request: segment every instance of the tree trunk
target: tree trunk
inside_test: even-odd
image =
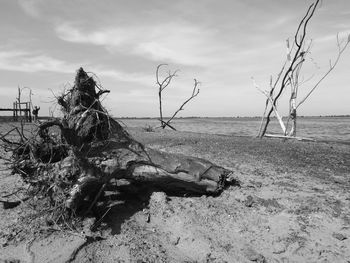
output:
[[[291,112],[292,128],[290,134],[290,136],[294,136],[294,138],[297,134],[297,114],[296,109],[293,109],[292,114]]]
[[[292,122],[292,126],[291,130],[289,134],[291,136],[296,136],[297,121],[297,117],[296,100],[296,93],[295,89],[292,93],[290,101],[290,118]]]
[[[109,116],[100,103],[99,96],[106,91],[95,92],[96,83],[81,67],[77,73],[74,87],[66,94],[60,97],[57,102],[62,106],[64,115],[63,119],[44,123],[40,126],[40,136],[43,142],[35,146],[38,157],[44,150],[40,145],[46,145],[46,153],[54,152],[57,147],[48,147],[47,145],[54,142],[47,131],[50,126],[59,125],[63,139],[62,144],[68,147],[65,152],[70,154],[55,155],[55,163],[49,171],[52,181],[65,179],[65,192],[70,192],[65,205],[72,210],[78,209],[82,201],[88,196],[95,196],[104,189],[105,185],[110,183],[111,179],[125,179],[138,184],[154,185],[168,191],[180,194],[219,194],[228,182],[228,177],[231,172],[204,159],[175,154],[166,153],[145,147],[140,143],[136,141],[124,130],[120,124]],[[46,158],[47,162],[53,162],[51,158]],[[40,173],[35,176],[41,177]],[[50,191],[55,188],[50,187]]]

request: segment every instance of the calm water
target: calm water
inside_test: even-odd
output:
[[[175,119],[172,124],[178,131],[185,131],[205,133],[230,135],[247,136],[256,136],[260,126],[260,118],[192,118],[190,119]],[[303,137],[308,137],[320,140],[340,141],[350,143],[350,117],[304,117],[298,119],[297,135]],[[159,126],[159,121],[152,119],[123,119],[118,121],[120,121],[129,127],[145,127],[149,125],[153,127]],[[269,126],[268,133],[281,133],[281,129],[275,118]]]

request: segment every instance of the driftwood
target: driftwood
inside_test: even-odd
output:
[[[312,138],[301,137],[295,136],[282,135],[274,134],[265,134],[265,137],[277,138],[286,139],[292,139],[302,141],[311,141],[315,142],[316,140]]]
[[[95,91],[98,87],[93,79],[81,67],[77,73],[74,86],[69,91],[58,98],[58,102],[61,106],[64,114],[63,118],[50,121],[41,124],[34,139],[29,139],[19,145],[15,143],[14,156],[14,170],[22,175],[24,179],[49,197],[56,206],[58,197],[66,209],[73,211],[78,211],[84,201],[89,200],[89,206],[84,212],[88,212],[97,201],[111,181],[117,179],[125,179],[132,183],[158,187],[176,194],[218,194],[229,182],[229,171],[206,160],[198,158],[162,152],[146,147],[132,138],[119,123],[110,117],[100,103],[99,97],[108,91],[103,90]],[[53,137],[50,132],[54,127],[60,132],[60,136]]]

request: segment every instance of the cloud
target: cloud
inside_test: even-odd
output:
[[[66,73],[71,74],[77,70],[81,65],[77,63],[71,63],[42,54],[38,54],[21,50],[0,50],[0,70],[12,71],[27,72],[33,73],[36,72],[47,72]],[[112,78],[119,81],[135,83],[146,85],[153,85],[154,80],[152,80],[152,76],[140,73],[129,73],[112,69],[97,65],[98,66],[93,65],[92,67],[90,63],[82,63],[82,65],[87,65],[90,70],[98,73],[98,76],[104,76]]]
[[[347,40],[349,35],[350,35],[350,30],[345,30],[337,33],[325,35],[321,37],[316,38],[315,41],[318,43],[325,42],[329,42],[331,41],[335,43],[337,42],[337,34],[340,42],[345,41]]]
[[[38,18],[40,16],[40,12],[38,6],[39,3],[43,1],[41,0],[18,0],[19,5],[26,14],[32,17]]]
[[[184,23],[168,23],[159,25],[129,26],[103,29],[92,31],[79,29],[78,27],[71,24],[63,24],[56,26],[56,32],[59,38],[68,42],[90,44],[104,47],[111,53],[121,52],[140,56],[153,61],[166,61],[186,65],[207,65],[212,63],[217,60],[216,56],[227,49],[219,42],[215,40],[215,32],[198,26],[191,25]]]
[[[97,67],[96,67],[92,69],[94,70],[92,71],[97,72],[98,76],[109,77],[119,81],[127,82],[140,84],[144,86],[153,86],[155,81],[153,76],[145,74],[139,73],[128,73],[115,70],[105,69]]]
[[[0,69],[3,70],[13,71],[28,72],[40,72],[44,71],[49,72],[70,73],[76,69],[77,65],[67,63],[67,62],[54,58],[44,54],[37,54],[21,50],[12,50],[8,51],[0,50]]]
[[[86,43],[95,45],[106,46],[118,46],[127,40],[134,38],[133,34],[126,29],[122,30],[114,29],[107,29],[99,31],[91,32],[92,33],[86,32],[82,32],[77,28],[70,24],[63,24],[56,26],[55,31],[61,39],[69,42],[78,43]]]

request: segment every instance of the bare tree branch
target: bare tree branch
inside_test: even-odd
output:
[[[263,91],[256,83],[254,79],[252,77],[253,83],[254,85],[256,89],[257,89],[261,92],[267,97],[267,101],[271,103],[272,106],[276,116],[283,131],[285,134],[285,131],[286,129],[282,119],[279,114],[276,107],[274,106],[273,101],[273,97],[270,91],[270,93],[266,92],[268,91]]]
[[[178,113],[182,110],[183,110],[184,106],[190,101],[193,99],[199,94],[200,90],[198,87],[198,85],[201,83],[199,82],[195,79],[194,80],[194,85],[193,89],[192,94],[180,107],[172,116],[166,123],[168,125]]]
[[[290,62],[288,67],[286,71],[283,76],[278,93],[274,99],[270,109],[267,115],[265,125],[260,134],[260,137],[262,137],[266,134],[267,127],[270,121],[270,117],[276,106],[277,102],[279,98],[282,94],[285,89],[289,84],[292,85],[291,79],[292,75],[295,70],[300,64],[300,58],[303,63],[303,57],[304,53],[303,48],[306,35],[307,31],[306,31],[308,23],[314,14],[315,10],[319,3],[319,0],[317,0],[310,5],[306,13],[300,22],[297,28],[296,32],[294,36],[294,43],[297,47],[294,54],[290,60],[290,54],[288,55],[288,59]],[[302,30],[301,36],[300,33],[298,33]],[[299,35],[300,39],[298,40]]]
[[[304,103],[320,84],[329,74],[335,67],[338,63],[341,56],[349,44],[350,42],[350,35],[348,35],[346,40],[340,41],[338,34],[337,37],[337,44],[338,54],[333,63],[329,60],[329,68],[316,83],[301,101],[297,103],[298,90],[305,81],[300,79],[303,67],[306,60],[306,56],[312,52],[310,52],[312,41],[306,42],[307,27],[309,22],[313,16],[317,7],[323,1],[319,0],[315,0],[308,8],[306,13],[298,25],[294,38],[294,42],[291,48],[287,39],[287,60],[288,66],[285,71],[284,66],[279,74],[283,74],[281,81],[278,80],[280,87],[276,97],[269,96],[267,92],[263,92],[268,98],[266,102],[263,118],[264,119],[266,112],[266,105],[271,104],[270,110],[266,116],[265,127],[260,126],[259,137],[265,136],[266,134],[267,127],[270,121],[270,117],[272,113],[277,111],[276,106],[278,100],[287,87],[290,86],[289,111],[286,127],[283,137],[289,136],[296,137],[297,117],[297,109]],[[293,121],[290,130],[288,126],[291,119]]]
[[[162,98],[162,92],[171,82],[174,77],[178,75],[176,75],[178,71],[179,70],[175,70],[172,74],[169,70],[167,77],[166,77],[162,80],[160,80],[159,73],[160,68],[163,66],[168,66],[168,64],[160,64],[157,66],[156,73],[156,82],[158,86],[159,107],[160,117],[161,126],[164,130],[165,126],[166,126],[164,121],[163,120]]]
[[[270,96],[266,98],[265,108],[261,121],[260,127],[259,130],[258,137],[261,137],[265,135],[262,135],[263,125],[263,121],[264,121],[268,106],[269,102],[270,102],[269,97],[274,98],[273,97],[274,91],[281,77],[287,63],[287,60],[286,60],[283,65],[280,71],[277,76],[277,77],[273,86],[272,85],[272,76],[270,79]],[[265,127],[267,127],[270,121],[269,115],[266,119]],[[253,78],[252,78],[253,80],[255,79]]]
[[[342,54],[346,49],[350,42],[350,35],[348,35],[348,37],[344,46],[342,47],[341,48],[341,44],[339,41],[339,34],[337,34],[337,39],[338,53],[334,63],[332,64],[330,60],[330,63],[329,68],[327,71],[314,86],[302,100],[298,103],[296,108],[297,108],[306,101],[306,100],[315,90],[319,85],[329,74],[335,67],[338,63]]]
[[[183,110],[184,106],[191,100],[196,97],[199,93],[198,85],[201,83],[194,79],[194,86],[192,91],[192,95],[188,98],[172,116],[168,121],[164,121],[163,115],[162,102],[162,91],[170,84],[172,80],[176,75],[178,71],[178,70],[173,71],[175,72],[168,71],[167,75],[164,79],[160,79],[159,72],[160,68],[163,66],[168,66],[168,64],[160,64],[157,66],[156,73],[156,82],[158,86],[159,108],[160,116],[159,120],[163,129],[167,126],[172,129],[176,130],[170,123],[181,110]]]

